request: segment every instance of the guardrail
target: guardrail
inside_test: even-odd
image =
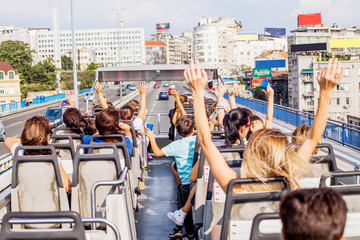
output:
[[[358,126],[339,121],[328,119],[325,131],[324,132],[323,137],[327,138],[342,144],[342,145],[351,147],[357,150],[360,150],[360,127]],[[295,126],[299,126],[303,124],[312,125],[315,115],[310,113],[305,112],[275,104],[274,107],[274,118],[284,121]],[[237,103],[266,114],[267,110],[267,102],[255,99],[249,99],[237,96],[235,98]],[[227,93],[223,97],[228,98]]]

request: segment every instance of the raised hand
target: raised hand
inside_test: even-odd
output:
[[[147,92],[146,88],[146,84],[144,83],[140,83],[139,87],[138,88],[138,89],[141,95],[142,94],[146,94],[146,90]]]
[[[240,89],[240,88],[239,84],[234,83],[231,90],[230,95],[231,96],[235,96],[238,92]]]
[[[269,85],[271,84],[268,84],[266,90],[265,89],[265,94],[266,94],[268,98],[274,97],[274,92],[273,88]]]
[[[179,92],[175,89],[171,89],[171,93],[175,98],[179,97]]]
[[[203,92],[206,85],[208,81],[208,79],[206,71],[200,68],[200,65],[198,61],[196,63],[196,68],[195,68],[193,60],[191,60],[190,63],[189,67],[184,71],[184,76],[189,87],[193,93],[199,92]]]
[[[149,136],[149,139],[155,138],[154,133],[154,132],[147,128],[145,128],[145,134],[148,138]]]
[[[220,80],[218,88],[219,93],[218,91],[219,97],[217,98],[222,97],[223,97],[227,90],[227,88]]]
[[[98,82],[96,82],[95,89],[97,93],[101,93],[102,91],[102,85]]]
[[[320,90],[328,92],[331,92],[336,85],[340,82],[344,75],[344,69],[340,69],[340,64],[337,58],[335,60],[331,59],[329,60],[327,65],[326,68],[322,67],[317,77],[317,80],[320,87]]]
[[[75,106],[76,99],[75,98],[73,91],[68,91],[67,93],[67,97],[69,101],[70,107],[70,108],[74,108]]]

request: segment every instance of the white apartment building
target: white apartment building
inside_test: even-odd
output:
[[[181,47],[181,60],[182,64],[184,63],[188,63],[193,57],[193,33],[191,32],[184,32],[183,32],[181,37],[180,35]]]
[[[335,45],[339,43],[333,40],[340,41],[340,45],[346,46],[348,40],[360,43],[360,29],[354,28],[347,29],[336,26],[331,27],[327,27],[323,23],[322,25],[303,28],[293,31],[293,36],[288,37],[289,50],[288,59],[289,72],[288,89],[289,103],[290,107],[315,114],[318,105],[319,89],[316,78],[318,72],[321,67],[326,65],[323,58],[328,55],[342,56],[342,66],[345,70],[345,77],[333,92],[331,103],[329,117],[336,120],[347,121],[347,114],[360,114],[359,106],[360,102],[359,86],[360,80],[360,63],[359,59],[360,47],[354,47],[354,43],[351,47],[343,47],[339,48]],[[312,44],[316,43],[326,43],[326,49],[315,51],[305,51],[291,52],[291,44]]]
[[[241,23],[233,18],[225,18],[217,17],[215,18],[201,18],[198,26],[194,28],[194,58],[200,62],[206,64],[218,66],[219,74],[224,77],[231,77],[233,71],[236,67],[236,56],[235,58],[236,40],[237,32],[241,30]]]
[[[268,51],[273,50],[279,50],[283,52],[287,52],[288,47],[287,46],[287,39],[285,38],[266,37],[262,40],[259,40],[260,36],[254,33],[237,33],[237,40],[235,53],[236,59],[236,65],[240,66],[243,65],[250,66],[251,68],[255,68],[255,58],[260,55],[264,54]]]

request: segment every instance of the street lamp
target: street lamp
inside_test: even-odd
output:
[[[113,11],[116,11],[117,13],[117,19],[118,35],[118,52],[119,68],[121,64],[120,54],[121,56],[121,48],[120,31],[120,11],[125,10],[125,8],[118,8],[114,9],[110,9]],[[122,103],[122,85],[120,80],[120,100]]]
[[[75,34],[74,21],[73,0],[70,0],[71,6],[71,18],[72,36],[72,45],[73,63],[73,73],[74,85],[75,101],[75,108],[79,108],[78,93],[78,89],[77,72],[76,53],[76,41]]]

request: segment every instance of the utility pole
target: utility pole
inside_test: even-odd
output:
[[[71,6],[71,17],[72,35],[72,44],[73,62],[73,72],[74,86],[75,100],[76,100],[75,104],[75,108],[79,108],[78,93],[78,87],[77,74],[77,70],[76,51],[76,43],[74,23],[74,17],[73,4],[74,0],[70,0]]]
[[[121,10],[125,10],[125,8],[118,8],[116,9],[111,9],[112,11],[116,11],[117,13],[117,19],[118,35],[118,58],[119,62],[118,65],[120,68],[121,64],[121,60],[120,58],[121,52],[121,47],[120,30],[121,25],[120,22],[120,12]],[[121,81],[119,82],[120,88],[119,87],[120,95],[120,100],[122,103],[123,98],[122,91],[122,85]]]

